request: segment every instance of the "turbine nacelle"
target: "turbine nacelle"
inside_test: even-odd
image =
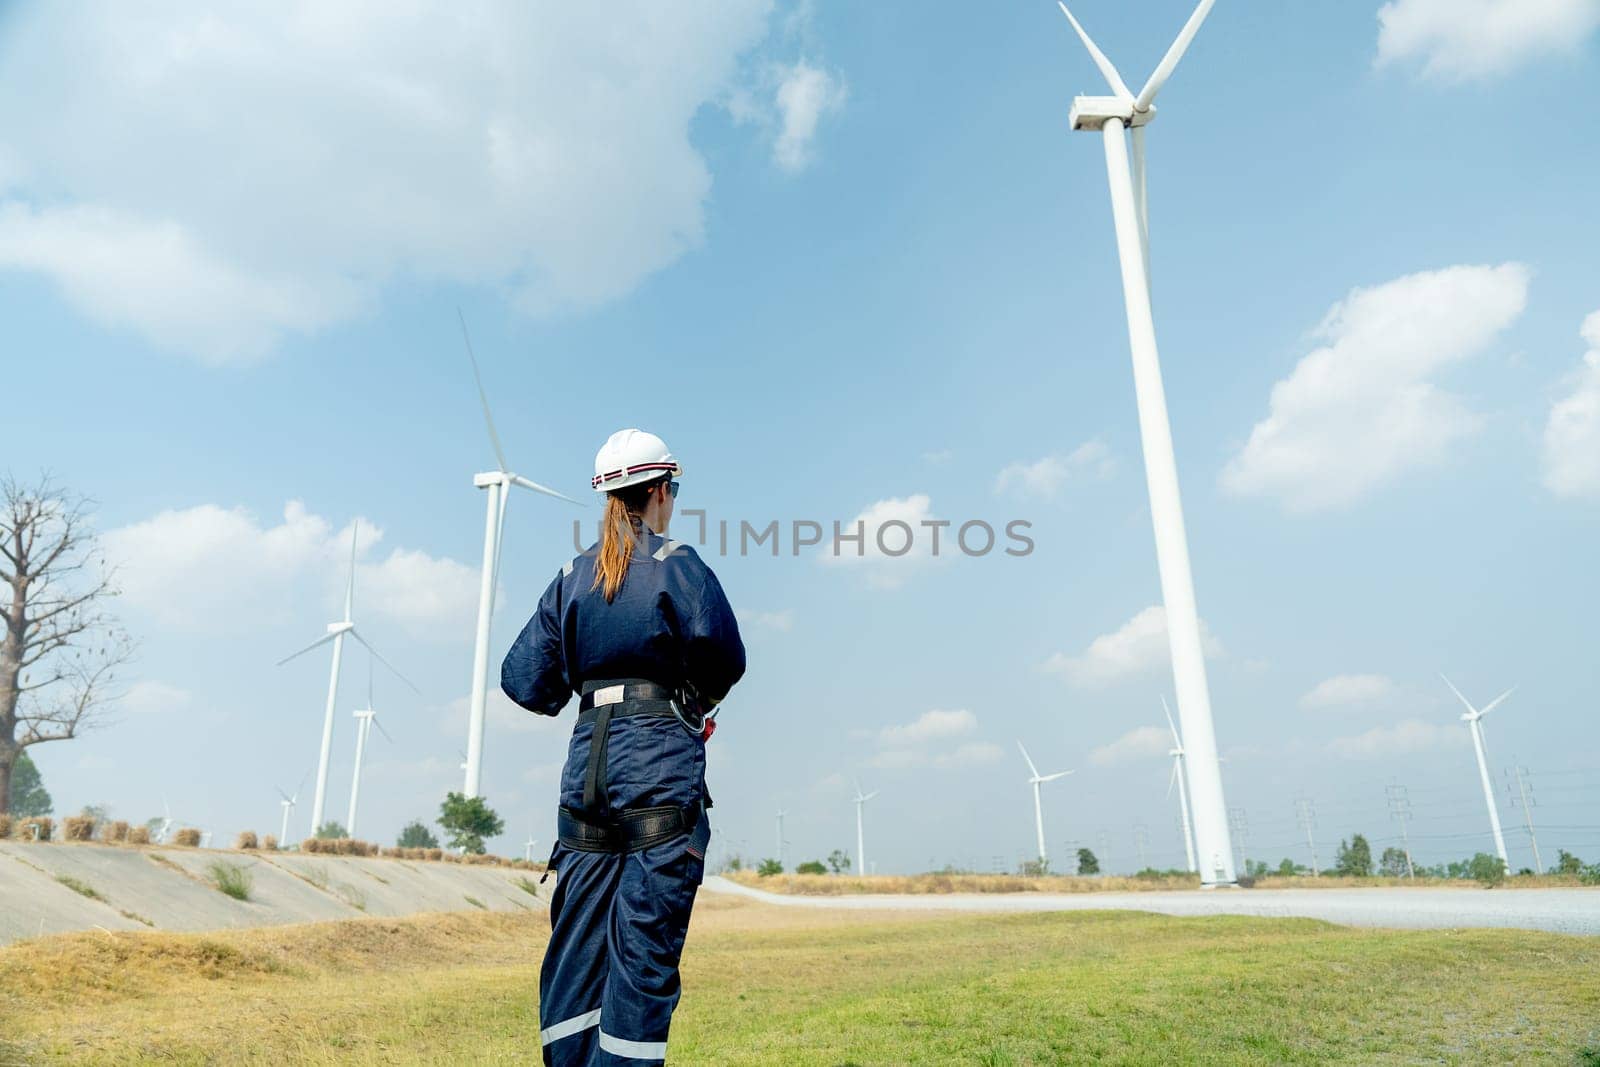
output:
[[[354,630],[354,626],[353,622],[347,620],[326,624],[326,632],[328,636],[335,636],[344,633],[350,632]]]
[[[1069,115],[1070,127],[1076,131],[1100,131],[1111,119],[1119,119],[1127,128],[1138,128],[1147,125],[1156,116],[1156,109],[1153,105],[1142,111],[1137,109],[1135,101],[1115,96],[1080,96],[1074,99]]]

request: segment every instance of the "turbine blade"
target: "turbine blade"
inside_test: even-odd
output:
[[[294,659],[334,639],[338,634],[326,634],[306,646],[284,658],[277,662],[276,666],[281,666]]]
[[[1075,772],[1069,770],[1068,771],[1058,772],[1047,776],[1043,776],[1038,779],[1041,782],[1045,782],[1052,781],[1070,775]]]
[[[292,806],[294,802],[291,797],[280,788],[275,786],[275,791],[277,791],[284,801]]]
[[[1146,127],[1137,125],[1131,131],[1132,153],[1132,178],[1136,213],[1147,292],[1150,288],[1151,268],[1149,260],[1149,231],[1146,153]]]
[[[497,503],[497,512],[493,564],[496,580],[499,565],[504,523],[508,507],[509,486],[502,485]]]
[[[386,739],[392,744],[395,740],[387,732],[375,714],[371,719],[372,723],[383,736]]]
[[[1477,710],[1453,684],[1449,679],[1440,672],[1440,677],[1456,696],[1467,708],[1472,715],[1476,716],[1479,714]]]
[[[1201,0],[1135,101],[1135,109],[1142,112],[1148,110],[1155,98],[1171,75],[1198,32],[1214,4],[1215,0]]]
[[[1030,769],[1030,773],[1036,778],[1040,775],[1037,769],[1028,755],[1022,743],[1018,741],[1019,750]]]
[[[1172,772],[1169,778],[1169,786],[1167,792],[1167,797],[1169,800],[1176,785],[1177,785],[1179,772],[1179,764],[1176,757],[1173,764]]]
[[[1161,699],[1162,705],[1175,743],[1175,747],[1181,750],[1183,746],[1169,707],[1163,693]]]
[[[539,484],[519,475],[512,475],[511,479],[513,483],[527,489],[560,499],[582,507],[588,507],[586,503]]]
[[[862,798],[862,802],[868,801],[874,798],[878,795],[878,790],[866,795]]]
[[[463,314],[458,306],[458,317],[481,403],[488,433],[499,465],[498,469],[503,472],[508,470],[502,446],[497,434],[479,369],[472,346]]]
[[[1516,687],[1512,687],[1497,697],[1482,709],[1479,713],[1480,718],[1487,715],[1509,697],[1514,691]]]
[[[1064,3],[1058,0],[1058,5],[1069,20],[1097,66],[1115,95],[1130,102],[1134,102],[1135,98],[1112,63],[1098,47]]]
[[[350,635],[367,649],[369,653],[414,691],[420,695],[420,690],[404,675],[377,652],[375,648],[360,635],[358,631],[353,629],[349,631]]]

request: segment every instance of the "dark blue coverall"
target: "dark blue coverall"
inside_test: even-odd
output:
[[[604,797],[611,812],[664,805],[703,806],[692,833],[631,853],[579,851],[558,843],[551,860],[559,876],[551,907],[552,933],[540,976],[541,1038],[545,1065],[643,1065],[664,1063],[670,1018],[680,996],[678,965],[711,831],[705,816],[705,741],[670,714],[613,717],[607,733]],[[689,546],[666,540],[637,525],[635,550],[624,582],[610,604],[595,585],[595,547],[568,563],[550,585],[502,664],[502,688],[511,699],[530,711],[554,717],[585,684],[622,679],[643,679],[674,690],[689,682],[709,706],[721,700],[745,671],[745,655],[734,614],[714,574]],[[580,723],[572,735],[561,784],[561,805],[574,810],[581,808],[593,723]]]

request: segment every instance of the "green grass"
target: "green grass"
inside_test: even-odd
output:
[[[78,879],[68,875],[59,874],[54,876],[56,881],[82,896],[96,901],[105,902],[106,898],[93,887]]]
[[[538,896],[538,888],[537,883],[526,877],[519,877],[513,880],[513,884],[527,893],[536,897]]]
[[[467,903],[481,910],[487,910],[487,905],[480,900],[467,894],[464,898]]]
[[[1308,921],[1224,917],[1184,919],[1116,912],[991,916],[802,912],[707,896],[697,912],[683,966],[685,996],[673,1025],[671,1063],[725,1065],[1052,1065],[1066,1063],[1596,1063],[1600,1055],[1600,940],[1516,931],[1369,931]],[[538,911],[377,919],[197,935],[101,933],[42,939],[0,950],[0,1047],[31,1063],[519,1063],[538,1045],[537,972],[549,921]]]
[[[235,900],[246,901],[250,899],[253,888],[253,876],[246,868],[240,865],[221,861],[216,861],[208,865],[207,870],[216,889]]]

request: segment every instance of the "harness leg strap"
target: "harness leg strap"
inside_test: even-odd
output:
[[[613,704],[601,705],[597,710],[590,742],[589,754],[586,769],[582,809],[592,817],[598,818],[603,815],[605,808],[607,746]]]

